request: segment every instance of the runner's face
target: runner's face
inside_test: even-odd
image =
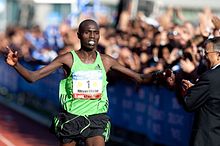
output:
[[[90,51],[91,51],[97,48],[98,42],[100,37],[99,30],[99,29],[96,23],[88,23],[84,25],[80,31],[79,33],[78,31],[78,36],[81,42],[82,48],[87,50]]]

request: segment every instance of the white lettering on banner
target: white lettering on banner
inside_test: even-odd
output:
[[[165,114],[164,111],[158,109],[152,106],[149,106],[148,109],[148,116],[149,116],[154,120],[161,120],[161,121],[165,118]]]
[[[161,133],[161,124],[155,123],[152,124],[152,129],[153,133],[158,134],[156,135],[161,135],[162,131]]]
[[[143,116],[136,116],[136,121],[137,125],[144,126],[145,123],[144,122]]]
[[[101,98],[102,88],[102,70],[93,70],[91,71],[78,71],[73,73],[73,79],[72,77],[73,83],[73,96],[74,98],[83,99],[97,99]]]
[[[183,119],[184,121],[184,116],[183,115],[175,114],[170,112],[169,114],[168,112],[168,122],[169,124],[178,125],[183,125],[184,124]]]
[[[180,130],[175,128],[172,128],[170,129],[172,137],[175,139],[179,140],[180,141],[182,137],[181,136],[181,131]]]

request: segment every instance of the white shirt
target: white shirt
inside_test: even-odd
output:
[[[217,64],[210,69],[214,69],[217,68],[220,64],[219,62],[218,64]]]

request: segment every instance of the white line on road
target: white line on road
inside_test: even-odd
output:
[[[1,141],[8,146],[15,146],[11,141],[6,138],[1,134],[0,135],[0,141]]]

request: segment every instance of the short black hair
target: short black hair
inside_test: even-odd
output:
[[[91,19],[87,19],[83,21],[79,24],[78,32],[81,32],[82,30],[85,26],[86,25],[91,24],[95,24],[99,29],[99,27],[96,21],[95,21]]]

